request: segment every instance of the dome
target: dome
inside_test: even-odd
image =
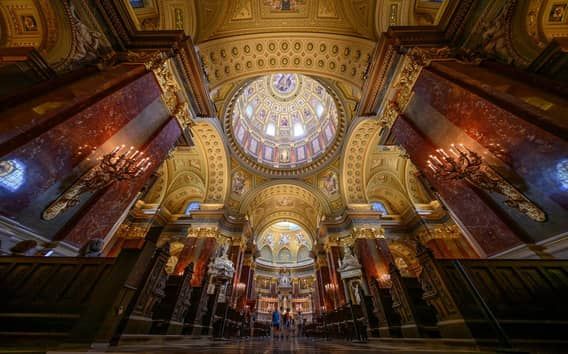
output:
[[[249,83],[238,93],[231,114],[231,127],[234,138],[240,150],[257,163],[275,169],[294,169],[308,164],[324,154],[333,143],[338,129],[338,110],[334,99],[318,81],[305,75],[289,73],[277,73],[258,78]]]

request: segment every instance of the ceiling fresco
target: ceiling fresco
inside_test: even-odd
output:
[[[338,114],[335,102],[322,85],[312,78],[303,75],[290,73],[277,73],[256,79],[244,87],[236,101],[232,112],[231,123],[232,132],[239,146],[247,154],[260,163],[275,168],[293,168],[307,164],[326,152],[335,137],[338,123]]]

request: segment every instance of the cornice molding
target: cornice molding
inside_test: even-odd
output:
[[[140,31],[136,29],[136,25],[129,11],[125,2],[113,0],[100,0],[94,2],[111,35],[115,46],[118,51],[148,51],[152,50],[165,52],[169,56],[173,57],[175,61],[180,64],[176,66],[183,81],[189,83],[185,87],[188,91],[188,98],[197,117],[214,117],[216,113],[213,104],[210,99],[207,82],[201,69],[201,64],[194,45],[190,37],[186,36],[183,31],[168,31],[164,30],[156,31]]]

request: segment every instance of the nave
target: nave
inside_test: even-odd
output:
[[[111,354],[118,353],[139,353],[148,354],[171,353],[189,353],[242,354],[262,354],[304,353],[317,354],[332,353],[336,354],[359,353],[365,353],[386,354],[393,353],[408,354],[412,353],[425,354],[451,353],[466,354],[485,354],[496,353],[492,351],[481,351],[457,345],[445,345],[434,341],[419,343],[394,343],[374,341],[366,343],[353,343],[335,340],[318,340],[292,337],[288,339],[281,340],[272,338],[233,340],[228,342],[194,339],[196,340],[175,342],[169,344],[125,345],[105,353]],[[68,354],[68,352],[50,352],[50,354],[60,353]]]
[[[448,352],[464,350],[566,352],[568,347],[568,41],[568,0],[0,0],[0,352],[80,351],[347,352]],[[296,331],[309,337],[284,342],[267,340],[273,330]]]

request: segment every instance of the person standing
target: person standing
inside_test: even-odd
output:
[[[272,314],[272,337],[278,336],[280,335],[281,319],[281,314],[276,307]]]
[[[287,339],[288,339],[290,335],[292,318],[290,312],[290,308],[288,308],[287,307],[286,312],[283,317],[284,317],[283,323],[284,331],[286,338]]]

